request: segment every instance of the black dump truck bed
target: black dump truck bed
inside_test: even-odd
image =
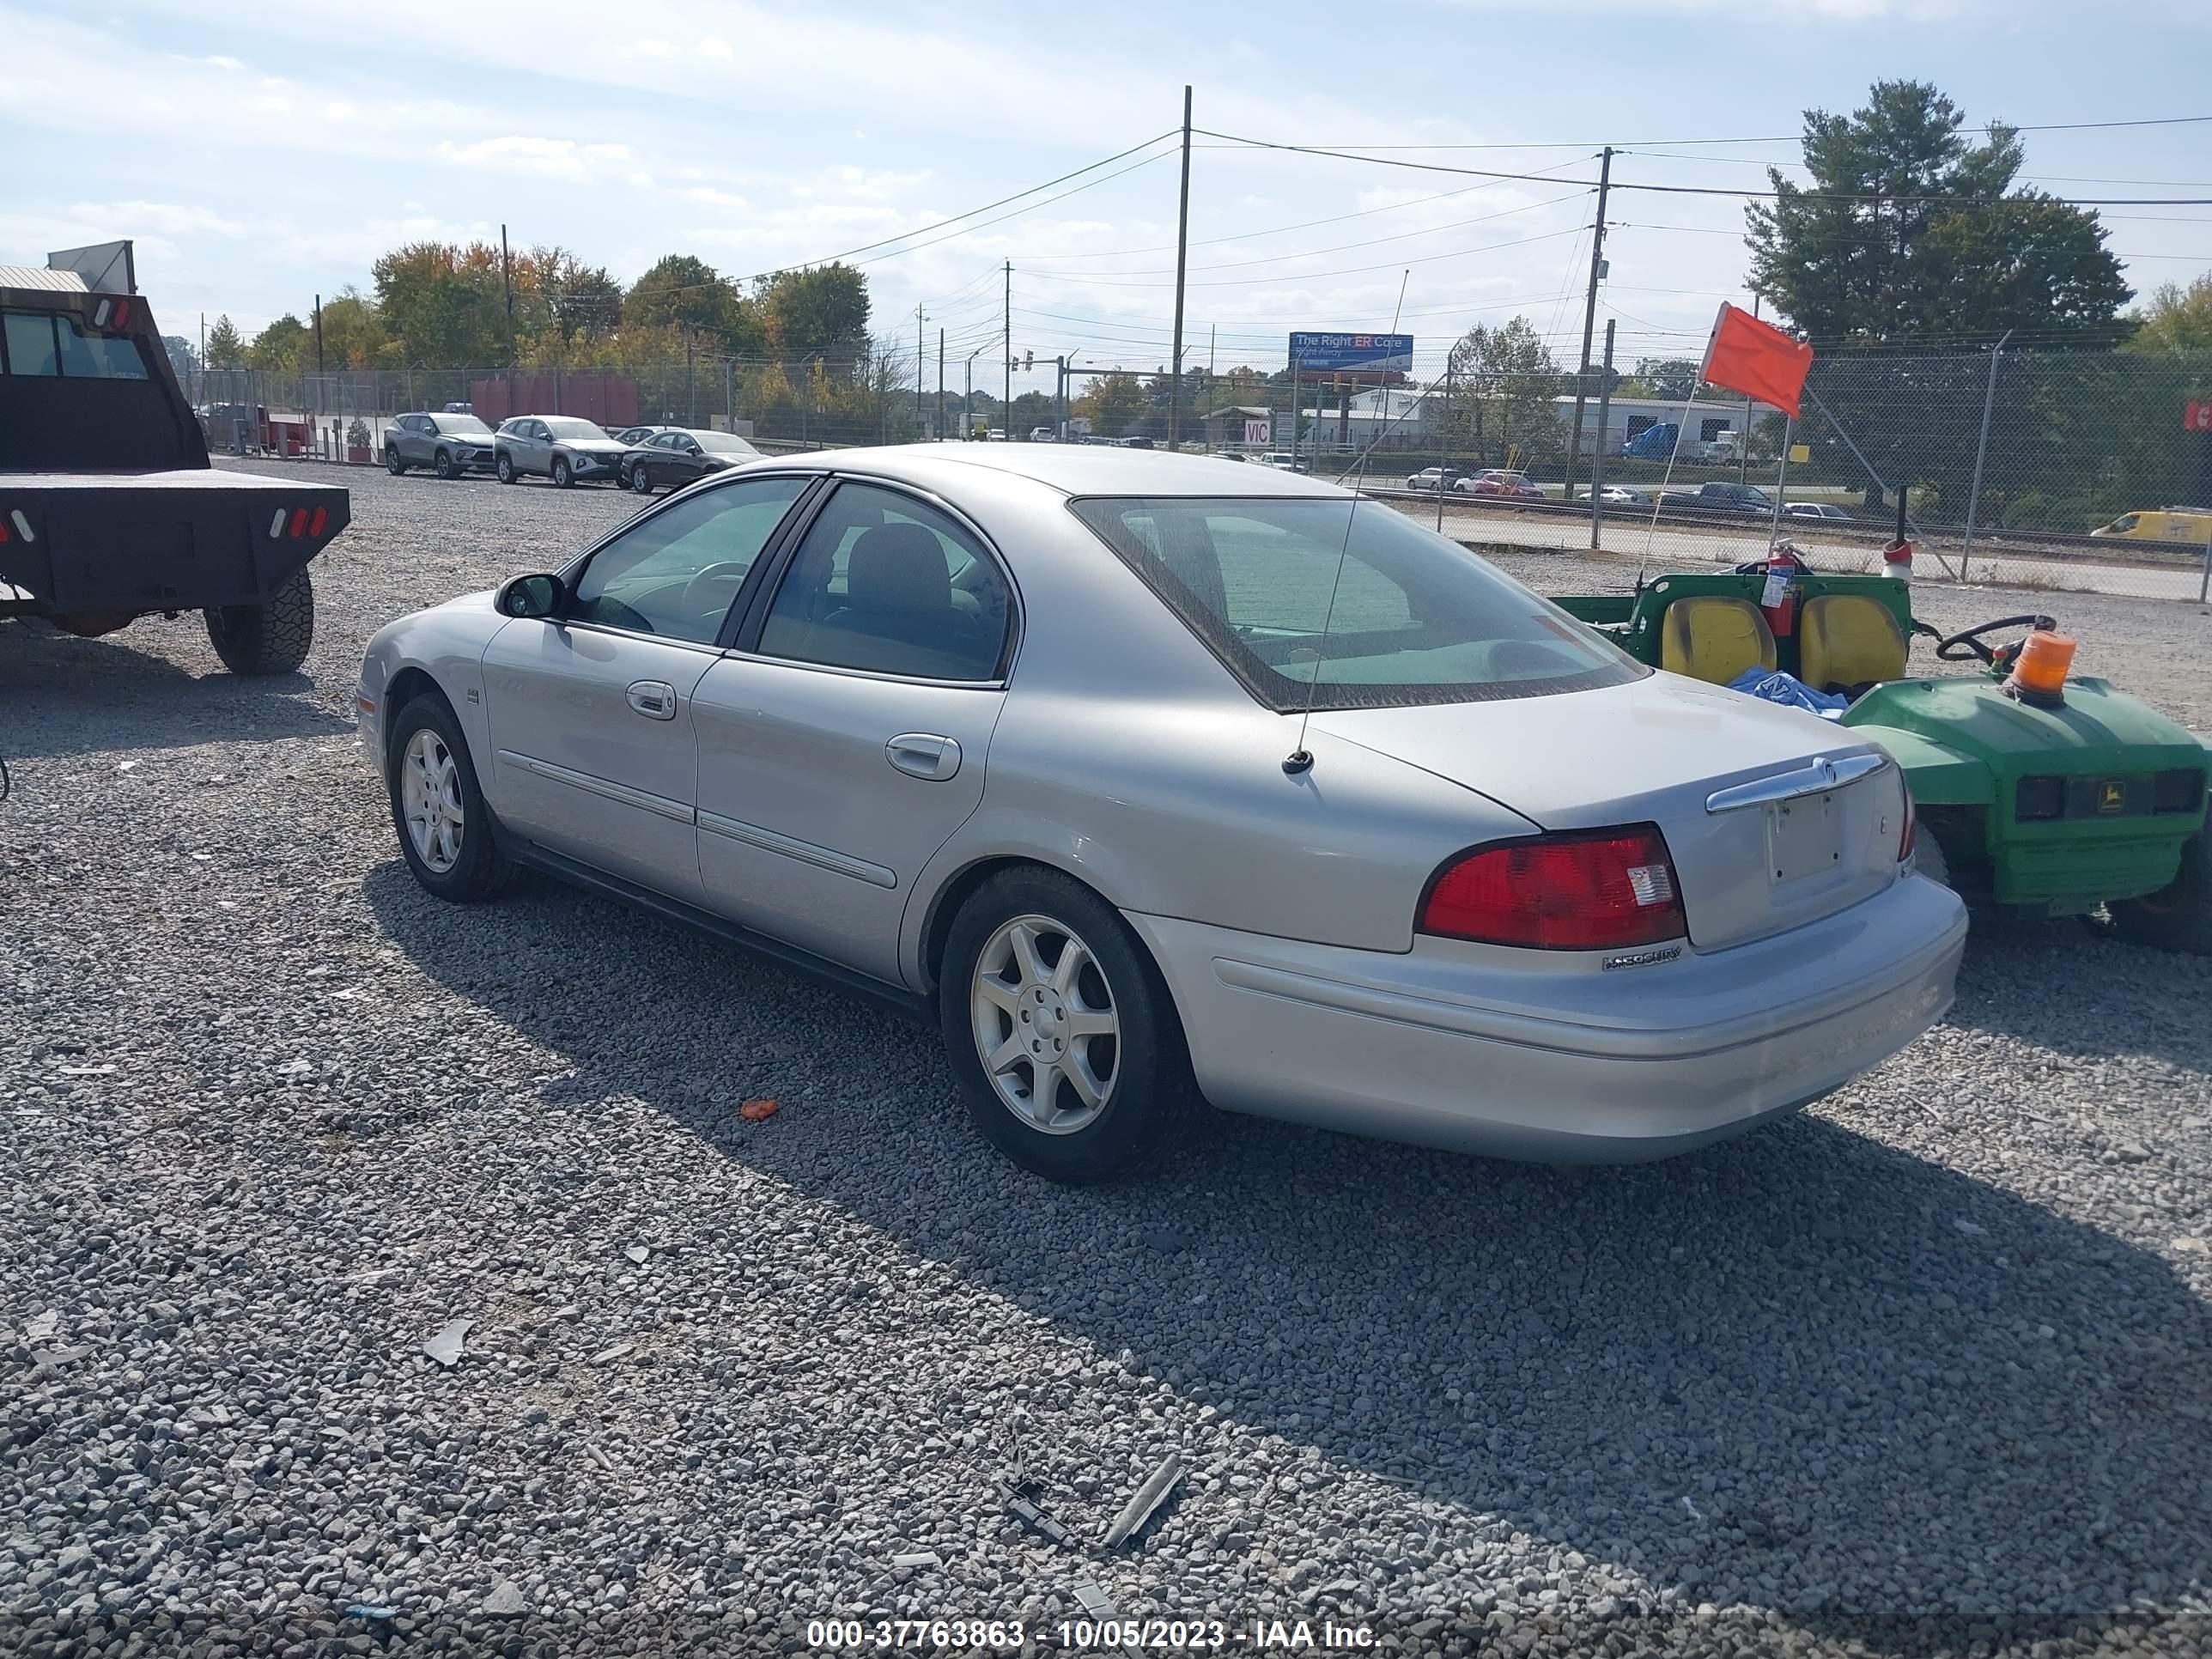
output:
[[[270,673],[297,668],[312,641],[313,596],[307,565],[349,521],[349,492],[338,486],[212,469],[201,428],[179,386],[150,308],[137,293],[131,244],[117,242],[50,254],[46,268],[0,266],[0,617],[39,617],[87,637],[108,633],[142,616],[202,611],[217,653],[235,672]]]

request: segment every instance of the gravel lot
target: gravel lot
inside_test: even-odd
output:
[[[1160,1180],[1075,1194],[1019,1176],[969,1135],[930,1034],[606,903],[538,882],[493,908],[448,909],[414,889],[352,738],[349,702],[362,641],[394,614],[557,557],[634,505],[621,495],[319,468],[353,489],[356,526],[318,565],[318,645],[305,675],[270,684],[222,676],[195,620],[79,642],[0,629],[11,799],[0,806],[1,1101],[11,1169],[0,1212],[0,1650],[12,1653],[773,1651],[802,1646],[810,1618],[1023,1618],[1050,1651],[1087,1582],[1127,1613],[1225,1619],[1234,1653],[1254,1619],[1359,1620],[1419,1651],[2197,1653],[2212,1645],[2212,963],[2130,950],[2079,924],[1978,933],[1950,1020],[1874,1075],[1793,1121],[1674,1164],[1571,1176],[1231,1120]],[[2193,605],[1945,590],[1927,599],[1940,623],[2053,606],[2083,641],[2080,659],[2206,728],[2209,621]],[[1146,1472],[1174,1450],[1184,1480],[1133,1548],[1090,1547]],[[1006,1519],[993,1492],[1017,1460],[1083,1547],[1060,1547]],[[1541,554],[1508,561],[1541,587],[1626,586],[1626,568]],[[473,1321],[450,1369],[422,1350],[453,1320]]]

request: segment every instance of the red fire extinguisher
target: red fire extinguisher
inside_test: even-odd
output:
[[[1759,602],[1772,634],[1778,639],[1793,634],[1800,580],[1807,567],[1792,545],[1785,542],[1776,544],[1765,563],[1766,579]]]

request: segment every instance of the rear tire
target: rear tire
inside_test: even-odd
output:
[[[654,491],[649,467],[641,463],[633,466],[630,471],[629,481],[629,487],[637,494],[642,496],[650,496]]]
[[[284,579],[261,605],[208,608],[204,614],[210,642],[227,670],[242,676],[266,676],[295,672],[305,661],[313,643],[314,608],[312,582],[304,566]]]
[[[476,902],[495,897],[511,884],[516,867],[498,851],[490,830],[490,816],[457,720],[442,696],[425,692],[403,707],[390,726],[385,766],[391,815],[403,858],[417,883],[437,897],[453,902]],[[425,830],[421,847],[412,817]]]
[[[2129,943],[2182,953],[2212,956],[2212,831],[2200,834],[2184,848],[2180,868],[2173,882],[2158,893],[2112,902],[2109,908],[2117,930]]]
[[[407,470],[407,463],[402,459],[397,446],[387,445],[385,453],[385,464],[388,473],[396,477],[403,475]]]
[[[953,921],[942,962],[939,993],[941,1031],[975,1125],[990,1143],[1019,1166],[1060,1184],[1085,1186],[1126,1173],[1157,1153],[1195,1104],[1196,1092],[1179,1018],[1157,967],[1121,915],[1088,889],[1059,872],[1030,868],[1010,871],[989,879],[964,903]],[[1032,1068],[1026,1049],[1035,1049],[1048,1070]],[[1012,1054],[995,1073],[988,1056]],[[1036,1097],[1041,1076],[1048,1091],[1042,1103]],[[1024,958],[1043,972],[1024,971]],[[1082,1090],[1103,1097],[1091,1104]],[[1070,969],[1064,984],[1053,975]],[[1015,940],[1026,929],[1026,948]]]

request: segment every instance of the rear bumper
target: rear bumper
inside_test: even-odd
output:
[[[1948,1009],[1966,931],[1966,910],[1953,893],[1911,878],[1847,911],[1774,939],[1605,975],[1514,973],[1431,940],[1403,955],[1297,943],[1154,916],[1129,916],[1162,966],[1178,1006],[1200,1086],[1218,1107],[1355,1133],[1491,1155],[1563,1162],[1625,1163],[1667,1157],[1734,1134],[1820,1097],[1905,1047]]]

